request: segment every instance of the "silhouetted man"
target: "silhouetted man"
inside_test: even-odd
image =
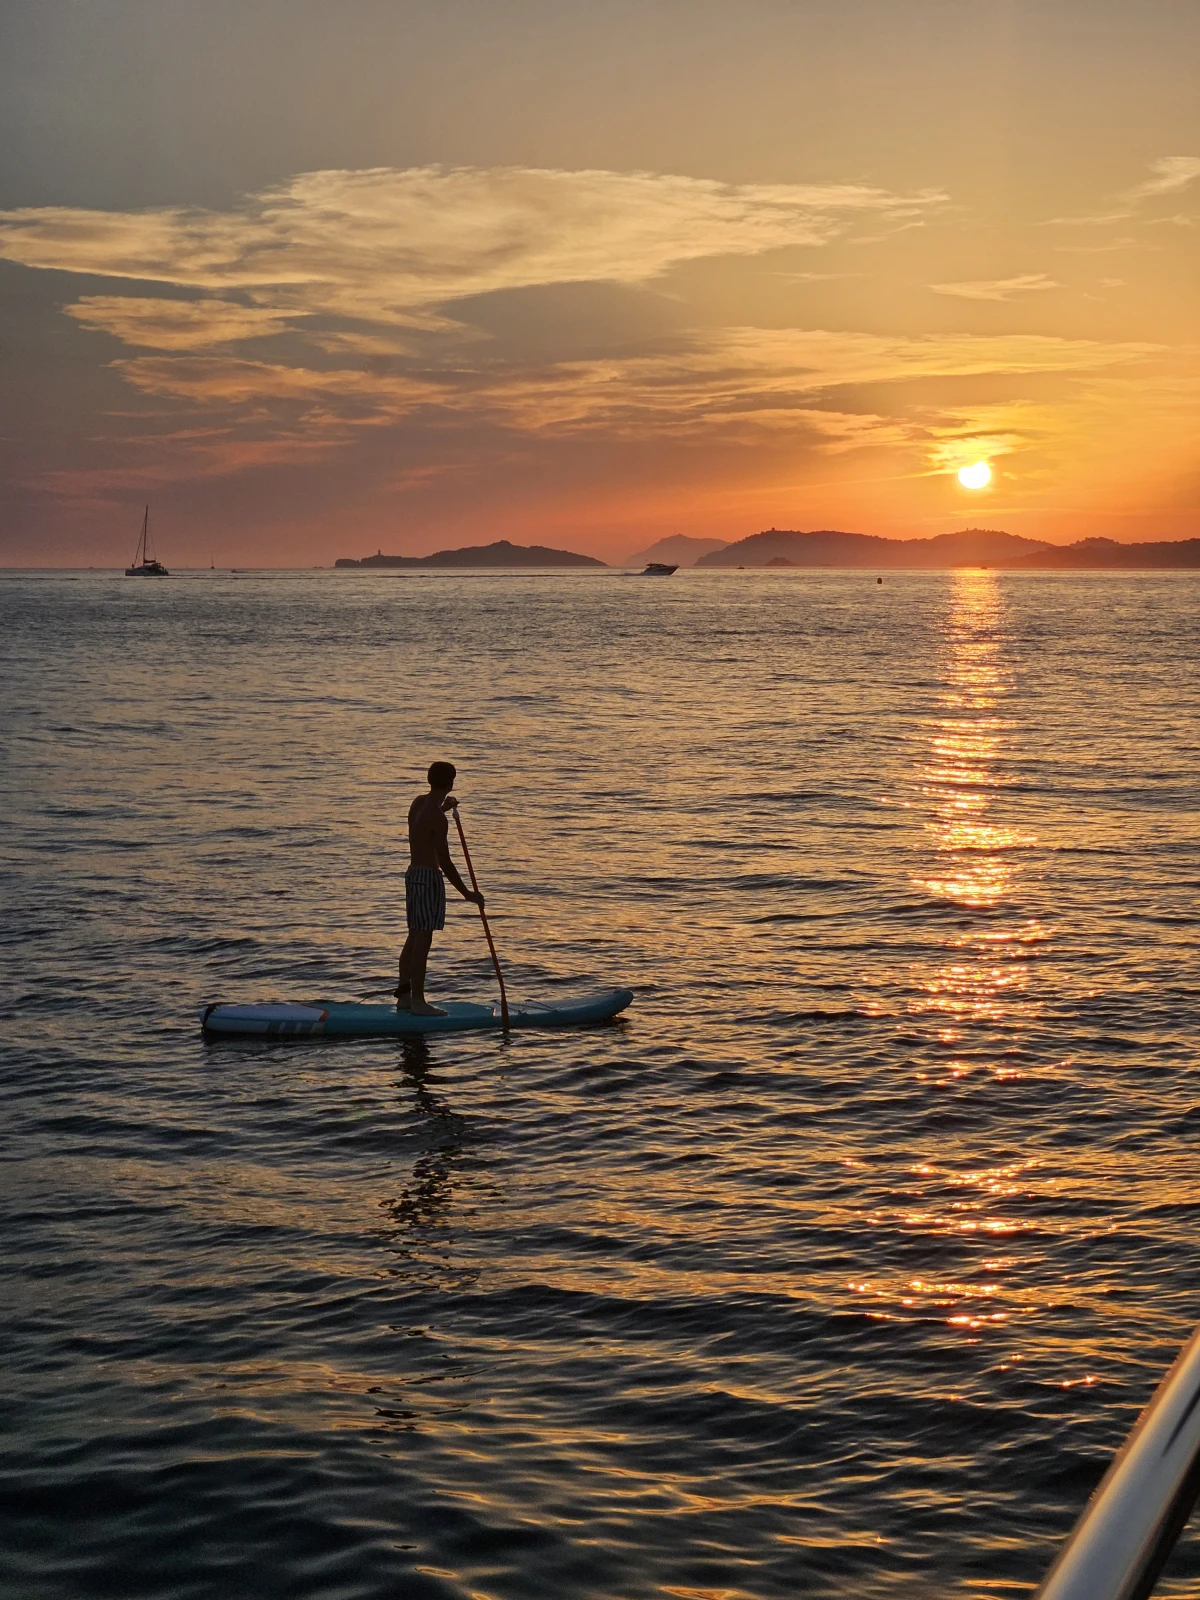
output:
[[[408,935],[399,958],[398,983],[395,992],[399,1008],[424,1016],[438,1016],[446,1014],[426,1001],[424,991],[427,962],[434,932],[444,929],[446,900],[444,878],[448,878],[463,897],[483,908],[485,897],[467,888],[451,860],[448,845],[448,825],[445,814],[457,804],[451,792],[457,771],[450,762],[433,762],[428,771],[429,792],[414,799],[407,816],[411,862],[405,876]]]

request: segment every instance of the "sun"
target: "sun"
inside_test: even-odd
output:
[[[977,490],[986,487],[992,476],[991,468],[987,462],[979,461],[972,464],[964,466],[958,470],[957,477],[961,485],[968,489]]]

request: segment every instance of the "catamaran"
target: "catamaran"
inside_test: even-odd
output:
[[[146,506],[138,545],[133,564],[124,571],[126,576],[170,576],[168,570],[151,553],[148,537],[148,506]]]

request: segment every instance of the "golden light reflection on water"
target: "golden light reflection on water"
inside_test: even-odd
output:
[[[909,972],[909,1012],[932,1026],[914,1072],[919,1082],[951,1090],[972,1077],[1000,1081],[1023,1075],[1015,1045],[1033,1008],[1030,960],[1047,941],[1047,930],[1027,909],[1021,866],[1036,838],[1021,814],[1014,771],[1019,749],[1013,706],[1016,660],[1001,580],[987,570],[962,570],[952,574],[938,660],[941,689],[917,767],[915,808],[923,814],[924,850],[911,881],[921,894],[961,914],[941,921],[946,930],[940,951],[916,962]],[[992,1166],[971,1159],[953,1136],[932,1158],[912,1165],[907,1180],[873,1215],[874,1225],[940,1240],[978,1241],[986,1251],[1007,1252],[1030,1225],[1030,1200],[1054,1190],[1054,1180],[1037,1177],[1031,1161]],[[918,1315],[939,1318],[974,1342],[985,1329],[1013,1325],[1048,1304],[1044,1284],[1037,1291],[1014,1284],[1015,1255],[997,1254],[952,1277],[945,1274],[944,1254],[937,1254],[942,1271],[863,1277],[846,1285],[870,1316],[886,1320]]]
[[[1013,688],[1004,599],[997,576],[986,570],[954,572],[940,663],[942,713],[931,726],[928,757],[920,772],[919,791],[927,811],[925,830],[934,859],[913,883],[926,893],[970,912],[988,913],[989,925],[950,939],[943,964],[919,976],[917,1010],[943,1015],[942,1043],[955,1043],[967,1023],[1003,1024],[1027,986],[1026,959],[1047,936],[1035,919],[997,920],[1016,897],[1019,854],[1037,839],[1000,807],[1013,780],[1007,768],[1012,723],[1004,705]],[[961,1076],[966,1068],[954,1065],[949,1076]]]
[[[1012,686],[1004,650],[1004,605],[995,576],[987,571],[959,571],[952,574],[953,589],[942,658],[944,716],[933,726],[930,763],[923,770],[921,790],[932,808],[927,828],[937,854],[934,871],[917,882],[936,896],[975,909],[999,905],[1010,893],[1015,869],[1010,852],[1029,841],[1028,834],[994,815],[997,793],[1011,781],[1000,767],[1007,725],[1003,703]]]

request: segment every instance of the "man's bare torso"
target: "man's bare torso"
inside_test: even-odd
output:
[[[409,842],[412,865],[420,867],[441,868],[445,862],[447,851],[448,825],[440,803],[429,794],[418,795],[410,807],[408,815]]]

